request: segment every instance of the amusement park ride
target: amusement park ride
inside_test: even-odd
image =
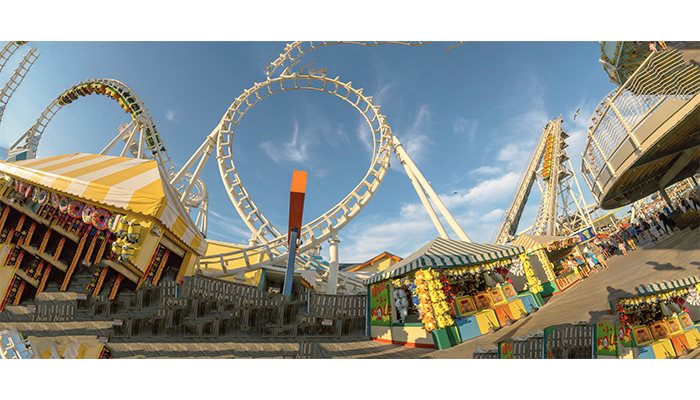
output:
[[[196,225],[206,237],[209,198],[206,186],[199,176],[209,158],[214,152],[222,181],[232,204],[251,233],[250,245],[243,249],[221,254],[200,257],[197,262],[198,268],[211,277],[228,277],[263,268],[278,268],[282,273],[289,257],[289,235],[275,228],[258,207],[246,190],[234,164],[233,141],[238,125],[245,114],[258,102],[273,95],[292,90],[306,90],[322,92],[340,98],[359,111],[371,130],[374,148],[368,171],[352,191],[329,210],[298,229],[299,247],[293,261],[297,269],[309,270],[313,260],[303,253],[315,249],[327,239],[330,245],[329,293],[335,294],[338,263],[338,234],[371,200],[386,176],[392,152],[400,161],[439,234],[443,239],[449,237],[438,216],[438,211],[459,239],[467,242],[471,240],[450,213],[403,147],[372,98],[338,77],[328,78],[326,68],[309,68],[314,62],[299,67],[302,56],[320,47],[341,43],[371,46],[389,43],[420,47],[423,42],[294,42],[287,45],[277,59],[265,67],[266,80],[255,84],[236,97],[214,129],[180,170],[175,170],[155,123],[141,99],[125,83],[112,79],[91,79],[73,86],[53,100],[33,125],[10,147],[8,162],[35,158],[43,131],[59,109],[84,96],[95,94],[105,95],[117,101],[131,118],[129,124],[122,124],[117,135],[99,155],[106,155],[120,143],[125,144],[120,155],[156,161],[158,167],[178,194],[180,200],[187,211],[198,208]],[[509,208],[505,213],[492,242],[499,244],[511,243],[518,235],[518,225],[535,181],[542,192],[539,208],[533,225],[522,232],[538,235],[569,235],[586,226],[592,226],[589,210],[598,205],[586,206],[566,149],[568,135],[562,127],[563,120],[560,116],[547,124],[515,191]],[[0,97],[0,122],[4,107],[38,55],[31,49],[4,88]],[[590,167],[586,159],[595,156],[588,145],[582,169],[589,187],[598,201],[602,201],[588,174],[592,171],[602,172]],[[611,101],[605,100],[591,119],[597,130],[603,124],[596,122],[600,115],[620,114]],[[11,42],[0,52],[0,70],[15,51],[26,42]],[[637,74],[623,74],[608,62],[606,71],[616,71],[617,82],[624,82],[625,87],[635,83]],[[594,132],[589,128],[589,142],[597,145]],[[661,179],[664,184],[675,180],[675,176]],[[617,88],[609,97],[618,99]],[[693,157],[686,153],[682,161]],[[697,151],[697,146],[685,152]],[[230,265],[245,265],[230,269]],[[685,168],[687,163],[677,167]]]
[[[549,122],[544,129],[539,141],[514,193],[509,209],[503,215],[493,242],[497,244],[505,244],[511,242],[519,235],[525,233],[551,236],[558,235],[567,236],[587,226],[592,226],[592,221],[575,175],[566,149],[567,145],[566,140],[569,136],[562,127],[563,119],[559,117]],[[518,225],[532,188],[536,181],[542,194],[534,225],[517,234]],[[578,189],[578,193],[574,192],[571,185],[572,179]]]
[[[118,134],[99,155],[108,154],[121,141],[124,145],[120,155],[156,161],[161,172],[170,179],[170,183],[177,191],[186,210],[199,207],[196,225],[205,236],[207,225],[208,193],[200,174],[209,157],[215,151],[221,177],[232,204],[251,232],[250,247],[241,250],[199,258],[198,265],[202,268],[215,267],[215,272],[205,273],[215,277],[231,276],[265,267],[283,267],[289,255],[288,235],[275,228],[256,205],[244,187],[234,165],[232,145],[237,126],[248,110],[262,99],[288,90],[311,90],[323,92],[343,99],[361,113],[373,135],[374,150],[368,171],[358,185],[334,207],[299,229],[300,246],[295,261],[297,268],[308,269],[312,259],[302,254],[328,240],[330,244],[330,275],[337,274],[337,261],[338,232],[352,220],[368,203],[380,186],[387,172],[392,151],[400,161],[441,237],[449,237],[430,201],[461,241],[471,241],[431,187],[394,134],[371,96],[366,96],[361,88],[353,88],[352,83],[326,77],[326,68],[308,68],[312,63],[295,69],[302,56],[315,49],[329,45],[342,43],[370,46],[391,43],[417,47],[426,43],[372,42],[294,42],[286,46],[283,53],[266,68],[267,81],[256,83],[236,98],[215,128],[180,170],[175,171],[153,119],[144,104],[131,88],[119,81],[111,79],[92,79],[73,86],[54,99],[37,120],[9,149],[9,162],[35,158],[42,134],[53,116],[64,106],[84,96],[95,94],[105,95],[115,100],[131,117],[131,122],[120,127]],[[3,106],[28,70],[27,64],[36,59],[33,48],[3,92]],[[0,56],[4,63],[24,42],[10,42]],[[245,267],[227,270],[227,265],[237,261],[245,261]],[[329,291],[334,292],[336,286],[330,283]],[[265,261],[251,264],[252,259]]]
[[[2,121],[2,117],[6,106],[10,98],[19,85],[22,81],[33,64],[39,55],[33,47],[23,58],[13,75],[0,92],[0,122]],[[7,44],[0,53],[0,71],[1,73],[6,63],[19,47],[28,42],[15,41]]]

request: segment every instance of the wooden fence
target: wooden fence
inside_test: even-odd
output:
[[[513,359],[540,359],[544,358],[561,359],[591,359],[596,357],[595,344],[596,324],[563,324],[529,336],[504,342],[510,344]],[[495,359],[499,358],[498,348],[485,350],[479,349],[472,354],[474,359]]]

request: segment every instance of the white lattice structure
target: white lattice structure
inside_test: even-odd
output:
[[[4,111],[10,98],[26,76],[29,70],[40,54],[33,47],[23,58],[19,65],[15,70],[13,75],[6,83],[0,93],[0,124],[1,122]],[[19,42],[15,41],[7,44],[0,53],[0,73],[7,62],[19,47],[27,42]]]
[[[438,211],[460,240],[471,241],[455,220],[414,163],[392,131],[378,105],[374,104],[373,98],[364,94],[362,88],[354,88],[351,83],[328,77],[326,68],[307,68],[311,63],[292,71],[303,55],[314,49],[332,44],[345,43],[373,46],[383,43],[353,42],[294,42],[286,46],[284,52],[266,68],[267,80],[254,85],[236,98],[216,128],[180,172],[189,171],[198,159],[197,171],[201,170],[215,145],[218,164],[222,180],[232,203],[252,234],[251,242],[257,244],[243,250],[199,259],[200,267],[218,266],[221,271],[209,274],[218,277],[235,275],[258,268],[252,260],[264,256],[268,258],[265,264],[280,265],[287,259],[287,235],[276,229],[262,213],[245,189],[234,164],[232,143],[238,124],[249,109],[260,101],[272,95],[291,90],[306,90],[323,92],[342,99],[362,114],[373,136],[374,150],[368,171],[353,191],[326,212],[302,227],[299,233],[302,243],[297,252],[302,253],[328,240],[331,246],[331,255],[338,244],[337,233],[359,214],[379,188],[387,172],[392,151],[400,161],[441,237],[449,237],[438,216]],[[247,266],[233,270],[226,270],[226,263],[242,260]],[[308,264],[298,257],[296,261],[297,268],[308,269]],[[275,76],[278,67],[282,67],[289,62],[282,72]],[[418,46],[424,43],[396,43],[412,46]],[[331,265],[338,260],[331,259]]]
[[[61,109],[82,97],[94,94],[104,95],[116,100],[131,117],[131,121],[120,126],[116,137],[101,151],[99,155],[106,155],[120,143],[124,144],[120,156],[133,156],[134,158],[155,160],[165,175],[171,177],[171,184],[181,195],[181,200],[188,210],[199,207],[197,225],[202,233],[206,236],[207,226],[208,194],[204,182],[199,179],[193,179],[193,174],[182,174],[175,178],[176,173],[161,137],[152,118],[143,102],[129,86],[117,80],[99,78],[88,80],[72,86],[61,94],[49,104],[36,121],[10,148],[8,161],[35,158],[43,133],[52,119]]]
[[[562,127],[563,118],[559,117],[549,122],[545,128],[525,170],[520,179],[520,183],[512,197],[510,206],[502,218],[493,240],[494,244],[505,244],[511,242],[519,235],[524,233],[538,235],[568,235],[593,224],[568,156],[566,139],[569,135]],[[533,225],[520,232],[516,231],[535,181],[539,187],[541,194],[538,210]],[[572,180],[575,185],[577,190],[572,187]]]
[[[664,188],[673,183],[686,178],[697,171],[700,152],[698,129],[698,117],[700,109],[700,74],[697,67],[685,62],[682,54],[674,49],[659,53],[652,53],[623,85],[606,96],[591,118],[581,168],[585,180],[594,197],[603,209],[610,209],[620,207],[659,191],[665,196]]]

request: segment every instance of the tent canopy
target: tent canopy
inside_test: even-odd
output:
[[[436,238],[400,262],[383,271],[382,271],[363,281],[363,285],[367,285],[400,276],[423,267],[448,268],[472,265],[512,257],[525,252],[525,247],[488,244],[484,243],[473,243],[448,239]]]
[[[637,288],[637,292],[641,295],[655,293],[660,292],[687,287],[691,285],[700,283],[700,276],[691,276],[682,279],[669,281],[659,282],[643,285]]]
[[[542,248],[546,248],[549,243],[564,240],[572,238],[568,236],[557,236],[537,235],[523,234],[518,237],[512,244],[514,246],[520,246],[524,247],[529,251],[533,251]]]
[[[41,187],[94,202],[153,217],[160,221],[185,244],[201,255],[205,252],[207,244],[195,226],[174,190],[158,168],[156,161],[139,159],[78,153],[26,160],[10,163],[0,162],[0,172]]]

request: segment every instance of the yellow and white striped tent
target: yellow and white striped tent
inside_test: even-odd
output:
[[[532,252],[538,249],[542,248],[546,249],[548,244],[552,242],[565,242],[571,238],[567,236],[556,236],[536,235],[522,234],[510,245],[515,246],[521,246],[526,248],[528,252]]]
[[[121,157],[76,153],[7,163],[0,162],[0,171],[14,178],[54,191],[77,197],[90,201],[156,218],[185,244],[201,256],[205,255],[207,243],[198,230],[174,190],[159,170],[156,161]]]

